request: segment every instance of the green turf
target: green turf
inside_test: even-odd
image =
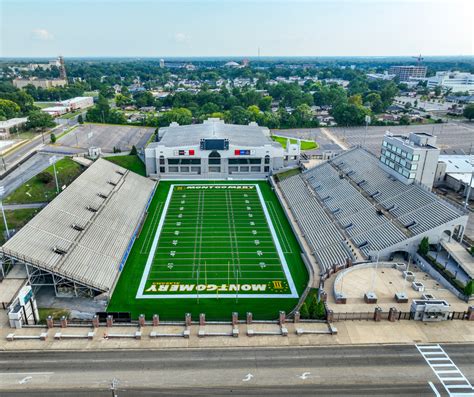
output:
[[[124,155],[122,156],[117,156],[103,157],[107,160],[122,167],[130,170],[142,176],[146,176],[146,172],[145,165],[137,155]]]
[[[306,140],[301,140],[301,150],[309,150],[316,149],[318,148],[318,144],[314,141]],[[281,136],[273,135],[272,138],[275,141],[279,143],[284,147],[282,148],[286,148],[287,140],[288,138]],[[296,144],[298,140],[294,139],[290,139],[290,143],[292,144]]]
[[[51,166],[42,172],[48,173],[53,176],[51,182],[45,184],[35,176],[19,187],[8,196],[4,201],[7,204],[17,204],[41,202],[49,202],[57,196],[56,184],[54,180],[54,175],[53,166]],[[56,168],[60,190],[63,185],[68,185],[78,177],[82,171],[83,167],[71,159],[66,157],[56,162]]]
[[[236,201],[244,198],[241,191],[193,192],[191,196],[190,190],[186,194],[190,205],[181,211],[181,197],[173,195],[153,262],[146,284],[148,289],[153,282],[166,283],[219,285],[226,284],[264,284],[268,286],[264,295],[281,293],[278,284],[274,287],[273,281],[280,281],[284,293],[288,292],[286,279],[268,228],[263,220],[263,211],[255,195],[248,194],[253,219],[261,225],[258,231],[263,254],[259,256],[255,247],[255,239],[248,227],[248,213]],[[204,312],[209,320],[229,320],[232,312],[237,311],[242,318],[250,310],[256,319],[276,319],[280,310],[290,312],[298,302],[298,298],[243,298],[244,290],[226,299],[221,296],[228,291],[201,291],[199,296],[195,291],[189,293],[189,298],[135,299],[147,259],[171,184],[176,183],[162,180],[151,203],[145,223],[134,245],[108,306],[108,311],[131,311],[133,319],[142,313],[149,317],[156,313],[166,320],[182,320],[188,311],[195,317]],[[298,294],[302,293],[308,281],[308,275],[301,258],[300,249],[281,207],[269,184],[263,181],[246,183],[259,185]],[[174,260],[170,262],[170,247],[174,246],[176,222],[182,222],[183,234],[178,235]],[[213,182],[186,182],[193,185],[200,184],[209,185]],[[205,222],[201,222],[203,202],[204,206]],[[195,229],[200,225],[207,229],[202,232]],[[205,299],[202,294],[213,294]],[[177,218],[179,213],[183,213],[183,218]],[[246,185],[245,181],[234,184]],[[229,205],[229,200],[235,201],[233,205]],[[201,205],[197,202],[200,195]],[[195,236],[202,236],[201,241]]]

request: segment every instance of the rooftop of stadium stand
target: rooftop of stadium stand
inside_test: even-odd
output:
[[[65,278],[99,291],[107,291],[113,288],[119,274],[119,268],[150,197],[156,185],[150,180],[105,160],[99,159],[94,163],[15,235],[2,246],[1,250],[5,255],[22,261],[40,269]]]
[[[284,179],[280,183],[282,190],[297,221],[323,270],[331,268],[335,264],[343,264],[348,259],[359,261],[375,252],[383,250],[403,241],[466,215],[464,211],[439,198],[434,194],[418,184],[405,185],[379,167],[379,159],[364,149],[359,147],[345,152],[301,174]]]
[[[245,125],[225,124],[224,121],[216,118],[210,118],[201,124],[187,125],[181,126],[176,123],[172,123],[169,127],[164,127],[159,130],[160,141],[151,143],[149,147],[160,145],[171,147],[178,147],[199,146],[201,139],[229,139],[230,145],[243,146],[252,146],[256,147],[260,146],[269,145],[276,147],[282,147],[279,143],[274,142],[270,137],[270,130],[266,127],[258,126],[255,122]]]

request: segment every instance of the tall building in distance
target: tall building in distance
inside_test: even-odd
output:
[[[164,59],[160,59],[159,64],[160,68],[165,68],[165,61]]]
[[[436,75],[428,78],[427,83],[428,88],[434,88],[437,86],[441,86],[443,89],[450,90],[453,92],[466,92],[470,95],[474,95],[474,74],[469,73],[465,72],[454,71],[450,72],[446,71],[442,71],[440,72],[436,72]]]
[[[413,78],[414,79],[426,78],[427,68],[426,66],[418,66],[408,65],[406,66],[391,66],[388,72],[391,75],[395,75],[401,81],[409,81]]]
[[[63,56],[59,56],[58,59],[59,65],[60,79],[63,80],[67,81],[67,77],[65,65]]]

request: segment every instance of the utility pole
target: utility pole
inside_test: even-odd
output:
[[[57,173],[55,165],[56,161],[57,163],[57,158],[56,156],[52,156],[49,160],[50,165],[53,165],[54,174],[55,178],[56,188],[57,193],[59,194],[59,186],[58,182]]]
[[[3,218],[6,232],[7,236],[7,240],[8,239],[10,238],[10,234],[7,222],[3,205],[4,186],[0,186],[0,204]]]

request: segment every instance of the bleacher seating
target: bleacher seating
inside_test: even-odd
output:
[[[292,211],[316,257],[323,269],[328,269],[334,264],[342,264],[347,258],[354,259],[348,244],[350,240],[366,257],[401,242],[411,236],[415,236],[454,220],[464,215],[461,211],[417,184],[406,185],[395,178],[381,168],[377,158],[362,148],[355,148],[339,155],[334,158],[298,175],[285,179],[279,183]]]

